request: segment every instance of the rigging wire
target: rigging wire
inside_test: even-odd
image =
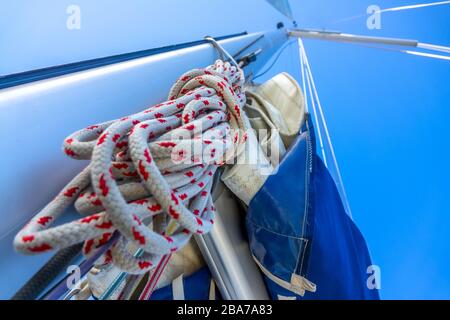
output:
[[[423,49],[427,50],[436,51],[447,53],[450,53],[450,47],[425,43],[418,42],[417,47]]]
[[[335,169],[337,181],[336,182],[338,186],[346,212],[352,218],[351,210],[345,190],[342,178],[335,154],[326,122],[323,111],[313,77],[311,69],[305,49],[302,42],[299,41],[300,50],[302,51],[305,67],[306,75],[310,82],[314,93],[314,97],[316,101],[319,112],[321,122],[324,129],[327,142],[331,155]],[[313,100],[311,97],[311,101]]]
[[[306,87],[305,74],[305,70],[303,58],[303,55],[300,49],[300,42],[302,41],[300,37],[298,40],[299,44],[298,43],[299,49],[299,53],[301,69],[302,84],[303,88],[303,92],[305,96],[305,108],[306,112],[309,112],[308,104],[308,100],[306,96]]]
[[[400,51],[408,54],[420,56],[437,59],[446,60],[450,60],[450,56],[441,55],[428,53],[418,51],[410,50],[402,50]]]
[[[271,69],[275,64],[278,60],[285,49],[297,41],[293,40],[292,40],[287,42],[279,49],[279,50],[276,57],[274,58],[272,62],[265,70],[254,77],[253,76],[253,80],[254,80],[264,75],[271,70]]]
[[[311,85],[311,81],[309,76],[310,75],[306,74],[306,84],[303,78],[303,82],[305,98],[305,102],[307,99],[306,94],[307,92],[305,87],[307,83],[308,88],[309,98],[311,100],[311,104],[313,111],[314,118],[317,129],[318,139],[319,137],[319,143],[325,167],[329,168],[328,167],[327,159],[325,151],[323,142],[322,133],[320,126],[313,93]],[[303,44],[302,40],[298,37],[299,51],[300,59],[302,75],[302,79],[306,69],[305,62],[305,56],[303,50]]]
[[[411,5],[401,6],[384,9],[381,10],[377,12],[377,13],[397,11],[401,11],[405,10],[416,9],[425,7],[443,5],[450,4],[450,1],[439,1],[441,2],[426,3]]]
[[[435,58],[446,59],[445,56],[439,55],[442,53],[450,54],[450,47],[420,42],[416,40],[395,38],[377,37],[362,35],[350,34],[338,32],[309,30],[307,29],[294,29],[288,31],[288,34],[293,37],[299,37],[309,39],[323,40],[336,42],[351,43],[359,43],[377,45],[383,45],[400,48],[403,47],[407,47],[417,49],[417,48],[433,52],[434,53],[430,55],[425,54],[423,55]]]
[[[421,8],[434,6],[445,5],[450,4],[450,1],[440,1],[438,2],[426,3],[410,5],[394,7],[390,8],[382,9],[374,12],[372,13],[377,14],[387,12],[394,12]],[[364,14],[358,14],[360,15],[356,15],[345,18],[340,19],[331,23],[335,24],[354,20],[367,16]]]
[[[392,47],[373,45],[355,42],[354,43],[350,43],[350,44],[368,48],[382,50],[392,52],[398,52],[413,55],[442,60],[450,60],[450,56],[444,55],[435,54],[424,52],[412,50],[408,50]]]

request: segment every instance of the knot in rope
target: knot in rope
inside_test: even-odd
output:
[[[182,75],[171,88],[168,100],[138,113],[119,119],[90,126],[72,134],[64,141],[63,150],[70,157],[77,159],[90,159],[89,165],[80,173],[16,235],[14,242],[16,250],[25,253],[39,253],[54,249],[59,249],[84,241],[83,253],[87,256],[91,255],[108,242],[116,230],[121,236],[105,254],[105,259],[112,262],[123,270],[132,273],[143,273],[153,268],[162,256],[178,250],[188,242],[192,234],[204,234],[210,231],[214,223],[214,207],[211,195],[212,180],[217,168],[236,156],[246,142],[245,126],[241,116],[241,110],[245,103],[245,96],[243,92],[244,76],[240,69],[218,60],[215,64],[204,69],[194,69]],[[50,228],[51,224],[72,204],[84,218]],[[130,245],[143,251],[139,257],[130,253]],[[173,233],[167,226],[172,224],[176,226]],[[158,228],[152,222],[163,221]]]

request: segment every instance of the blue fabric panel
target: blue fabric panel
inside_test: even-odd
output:
[[[211,275],[207,267],[203,267],[191,275],[183,278],[183,282],[184,290],[185,300],[209,300],[209,291],[211,279]],[[172,285],[168,285],[157,290],[152,293],[151,300],[173,300]],[[220,297],[217,291],[216,292],[216,297]]]
[[[295,297],[299,299],[380,299],[377,290],[368,289],[366,283],[368,276],[366,270],[371,264],[370,256],[364,239],[355,224],[348,216],[345,211],[334,181],[319,157],[315,153],[315,136],[309,119],[302,131],[280,164],[278,172],[267,179],[265,184],[250,203],[246,222],[251,250],[260,263],[275,276],[289,282],[293,273],[303,276],[317,285],[317,291],[313,293],[307,291],[304,297],[297,296],[266,278],[268,290],[273,299],[277,299],[278,295]]]
[[[310,144],[307,131],[298,137],[282,160],[277,173],[268,177],[265,183],[250,203],[246,220],[250,246],[254,255],[264,266],[278,277],[288,281],[297,268],[301,268],[308,234],[307,222],[308,218],[307,198],[309,173],[308,162],[309,155],[308,150]]]
[[[314,163],[314,173],[312,179],[312,191],[314,206],[314,234],[311,246],[308,269],[306,277],[317,285],[316,293],[306,293],[304,299],[379,299],[379,292],[375,289],[369,289],[366,284],[368,278],[367,267],[372,264],[366,243],[364,238],[355,224],[346,213],[333,180],[320,158],[316,156]]]

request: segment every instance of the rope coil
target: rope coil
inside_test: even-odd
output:
[[[80,173],[16,235],[14,242],[16,250],[28,254],[63,248],[84,241],[83,253],[89,256],[108,241],[116,230],[121,234],[120,238],[106,254],[105,259],[112,262],[124,271],[137,274],[147,272],[155,266],[162,256],[178,250],[183,247],[194,233],[203,234],[210,231],[214,223],[214,208],[211,196],[212,179],[217,168],[235,157],[243,148],[246,141],[245,126],[241,116],[246,97],[243,92],[244,76],[242,70],[218,59],[215,64],[204,69],[194,69],[182,75],[171,88],[168,101],[151,107],[143,111],[120,119],[91,126],[73,133],[64,141],[63,150],[70,157],[77,159],[90,159],[90,164]],[[172,235],[150,229],[143,221],[150,220],[159,214],[176,221],[179,227]],[[50,228],[51,224],[72,204],[84,218]],[[133,256],[127,248],[129,242],[144,250],[144,254],[139,257]]]

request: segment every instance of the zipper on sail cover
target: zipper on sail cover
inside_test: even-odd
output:
[[[312,129],[309,124],[309,120],[310,114],[307,112],[305,121],[306,131],[303,133],[306,134],[305,140],[306,142],[307,154],[306,156],[307,166],[305,187],[306,194],[305,195],[306,207],[302,224],[303,228],[307,229],[309,225],[308,221],[309,217],[309,213],[311,204],[310,193],[310,184],[311,175],[313,168],[313,156],[314,148],[313,141],[311,136],[312,132],[310,131],[314,129]],[[305,278],[301,273],[305,274],[304,266],[305,260],[307,258],[310,244],[308,234],[307,235],[304,230],[301,237],[305,239],[303,249],[301,253],[302,255],[300,263],[296,267],[293,274],[291,276],[291,284],[296,283],[305,286],[305,289],[312,292],[316,292],[316,285]]]

